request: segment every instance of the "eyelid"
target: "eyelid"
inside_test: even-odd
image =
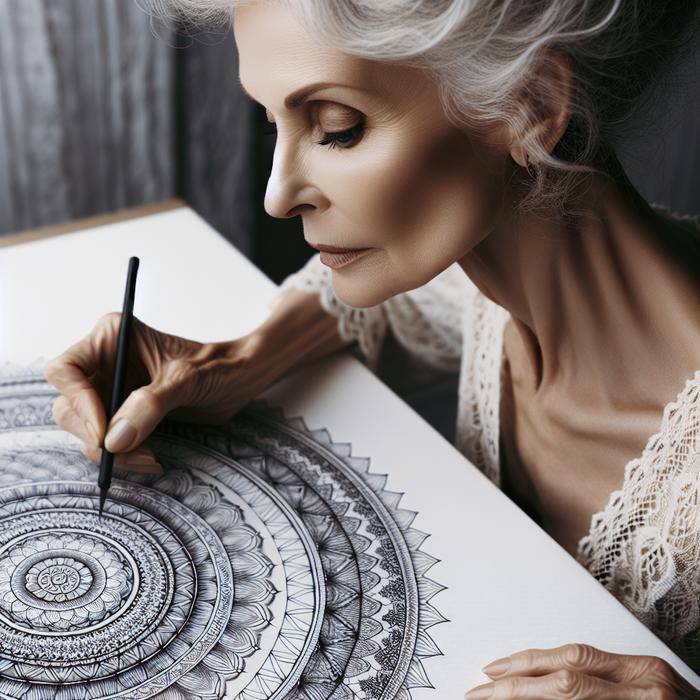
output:
[[[346,114],[348,119],[355,117],[355,120],[363,118],[363,113],[355,108],[351,107],[347,105],[329,100],[311,100],[307,103],[313,111],[314,116],[318,117],[318,113],[327,105],[326,110],[335,110]],[[273,124],[275,121],[269,109],[265,108],[266,119]]]
[[[322,127],[325,131],[336,132],[347,130],[353,128],[359,123],[364,121],[364,115],[356,110],[348,108],[338,110],[332,110],[324,114],[317,113],[316,120]]]

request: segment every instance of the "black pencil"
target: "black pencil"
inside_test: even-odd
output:
[[[107,416],[107,426],[123,402],[123,398],[130,335],[131,331],[137,272],[139,264],[139,257],[130,257],[122,313],[119,329],[110,403]],[[114,454],[103,447],[102,452],[98,482],[100,493],[99,514],[102,514],[108,491],[111,484]]]

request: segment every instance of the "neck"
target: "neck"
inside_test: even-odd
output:
[[[582,214],[573,221],[558,217],[544,218],[533,213],[520,214],[499,224],[484,240],[459,261],[465,272],[486,296],[509,311],[524,346],[536,389],[562,381],[582,394],[617,405],[630,399],[628,388],[640,385],[640,372],[644,372],[651,386],[672,379],[660,358],[670,358],[671,348],[700,347],[700,323],[687,323],[687,319],[700,319],[700,283],[689,276],[684,264],[690,254],[696,271],[699,258],[696,240],[691,242],[687,232],[670,232],[669,223],[653,211],[626,181],[600,174],[593,177],[590,185],[578,204]],[[688,376],[699,357],[689,349],[672,377]],[[649,400],[647,395],[633,400]]]

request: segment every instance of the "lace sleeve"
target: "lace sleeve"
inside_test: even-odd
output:
[[[700,534],[698,510],[700,499],[700,369],[673,402],[665,407],[660,431],[650,438],[641,457],[627,463],[622,488],[612,493],[605,509],[593,516],[590,533],[579,542],[578,560],[629,609],[695,670],[700,670]]]
[[[320,262],[319,255],[315,253],[300,270],[287,277],[280,286],[273,304],[290,288],[317,293],[324,309],[337,318],[339,335],[349,343],[356,340],[370,367],[375,367],[387,330],[391,329],[397,340],[410,352],[436,368],[455,372],[459,371],[462,338],[461,327],[461,298],[472,284],[459,266],[455,263],[424,286],[395,296],[376,306],[363,308],[348,306],[335,295],[332,285],[332,271]]]

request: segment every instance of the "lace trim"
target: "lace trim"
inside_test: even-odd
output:
[[[456,432],[456,446],[464,454],[496,485],[500,487],[499,440],[499,407],[503,361],[503,332],[510,313],[480,293],[475,296],[469,313],[465,314],[464,328],[465,342],[458,395],[459,399]]]
[[[659,431],[649,439],[643,454],[626,464],[622,487],[611,494],[605,508],[592,516],[590,533],[579,541],[578,560],[612,593],[645,624],[674,648],[690,665],[700,666],[700,610],[698,598],[698,581],[700,577],[700,511],[700,369],[688,380],[676,400],[665,407]],[[640,572],[636,578],[630,572]]]
[[[622,487],[611,494],[605,508],[592,516],[589,533],[579,541],[577,554],[579,561],[639,619],[673,648],[676,653],[694,668],[700,668],[700,509],[700,373],[699,369],[674,401],[666,406],[659,432],[650,438],[642,455],[626,464]],[[499,318],[478,307],[492,303],[485,298],[478,303],[473,324],[474,346],[465,343],[464,387],[460,394],[461,412],[464,422],[464,434],[460,436],[459,448],[496,484],[500,485],[499,422],[498,403],[500,399],[500,380],[496,381],[496,367],[503,368],[503,332],[507,318]],[[662,206],[651,204],[657,212],[687,224],[700,235],[700,215],[679,215]],[[481,348],[490,348],[492,360],[480,352]],[[492,344],[482,341],[490,336]]]
[[[395,296],[385,302],[386,317],[393,334],[399,342],[413,354],[431,366],[446,371],[459,372],[463,349],[463,338],[462,319],[464,306],[474,294],[476,289],[458,264],[454,264],[421,287]]]

